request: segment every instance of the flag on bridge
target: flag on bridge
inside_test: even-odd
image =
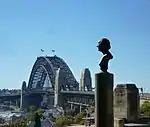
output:
[[[41,52],[44,52],[43,48],[42,50],[41,48]]]
[[[52,50],[52,52],[55,52],[55,50]]]

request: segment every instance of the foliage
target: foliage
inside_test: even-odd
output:
[[[29,112],[35,112],[37,110],[35,106],[31,105],[29,108]]]
[[[85,121],[86,120],[81,120],[79,124],[82,125],[84,125]]]
[[[75,122],[76,124],[80,124],[81,121],[83,121],[84,113],[80,113],[76,115],[75,118]]]
[[[145,116],[150,116],[150,102],[148,101],[144,101],[144,102],[141,106],[141,110],[140,108],[141,114],[147,115]]]
[[[56,123],[56,127],[61,127],[68,126],[72,124],[76,124],[74,123],[83,125],[84,123],[84,122],[83,118],[85,114],[84,113],[80,113],[74,116],[69,115],[63,116],[56,118],[55,125]]]
[[[30,110],[31,112],[29,112],[28,116],[27,116],[27,123],[28,121],[33,121],[35,117],[35,113],[38,113],[38,115],[40,116],[40,118],[42,118],[44,111],[43,109],[37,109],[37,110],[35,110],[36,109],[34,106],[33,107],[30,107],[32,109]],[[35,110],[35,111],[34,111]]]
[[[37,109],[36,111],[40,117],[41,118],[42,118],[44,111],[43,109]]]
[[[80,113],[76,115],[71,115],[73,114],[62,116],[58,116],[60,117],[55,118],[52,116],[50,116],[50,120],[53,122],[55,122],[55,126],[57,127],[61,127],[70,126],[72,124],[79,124],[83,125],[84,123],[83,117],[85,116],[85,112],[81,113]],[[35,113],[38,113],[39,116],[42,117],[44,112],[44,110],[42,109],[37,109],[37,111],[35,106],[31,106],[29,107],[30,111],[26,118],[26,119],[19,120],[16,124],[10,125],[5,126],[8,127],[27,127],[27,122],[29,121],[33,121],[35,118]]]
[[[33,121],[34,119],[35,118],[33,113],[29,113],[27,117],[27,123],[29,121]]]
[[[26,121],[21,121],[15,124],[14,123],[14,127],[27,127]]]
[[[60,117],[58,118],[57,118],[55,123],[56,127],[64,127],[66,123],[65,122],[65,118],[61,117]]]
[[[41,122],[40,117],[38,113],[35,113],[35,125],[33,126],[40,127],[41,127]]]
[[[75,116],[68,115],[64,116],[60,116],[56,118],[55,118],[51,116],[50,115],[50,120],[54,122],[55,122],[55,126],[58,127],[63,127],[68,126],[75,123],[83,125],[84,124],[84,120],[81,118],[83,118],[85,114],[84,113],[80,113]],[[15,124],[5,126],[8,127],[27,127],[27,124],[26,123],[30,120],[34,120],[34,116],[35,118],[34,113],[38,112],[36,113],[41,114],[45,111],[41,109],[39,109],[33,113],[30,112],[28,116],[27,115],[27,120],[25,119],[19,121]]]
[[[61,127],[68,126],[72,124],[74,120],[72,116],[64,116],[56,118],[56,122],[55,123],[56,127]]]
[[[84,123],[84,122],[83,118],[85,114],[84,113],[80,113],[74,116],[69,115],[63,116],[56,118],[55,125],[56,123],[56,127],[61,127],[68,126],[75,123],[78,124],[79,124],[83,125]]]
[[[26,123],[26,121],[22,120],[18,121],[17,123],[9,125],[5,125],[2,127],[28,127]]]
[[[53,122],[57,121],[56,120],[56,118],[52,116],[50,116],[50,120]]]
[[[27,122],[32,121],[35,119],[35,113],[39,113],[38,114],[41,118],[44,112],[44,110],[42,109],[37,109],[37,111],[35,106],[31,106],[29,107],[30,111],[25,120],[25,118],[24,118],[20,120],[17,121],[17,122],[10,125],[6,125],[3,127],[27,127]],[[2,121],[3,121],[0,117],[0,124],[1,122]]]
[[[70,115],[67,115],[65,116],[69,124],[73,124],[75,119],[74,118],[74,117]]]

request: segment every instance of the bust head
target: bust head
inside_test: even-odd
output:
[[[107,54],[110,48],[111,48],[110,43],[110,42],[107,38],[103,38],[99,41],[98,42],[98,46],[97,46],[99,51],[103,53],[103,54]]]

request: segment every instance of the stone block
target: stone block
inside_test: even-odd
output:
[[[124,118],[128,121],[136,122],[138,120],[139,114],[139,108],[140,100],[139,93],[138,89],[135,84],[120,84],[118,85],[117,85],[114,91],[114,114],[115,118]]]

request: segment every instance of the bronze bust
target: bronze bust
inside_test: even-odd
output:
[[[100,69],[104,72],[107,72],[108,68],[108,64],[109,60],[113,59],[113,57],[111,53],[110,54],[109,49],[111,49],[110,41],[106,38],[102,38],[99,42],[98,40],[98,46],[97,46],[99,51],[103,53],[103,56],[101,61],[99,65],[100,65]]]

